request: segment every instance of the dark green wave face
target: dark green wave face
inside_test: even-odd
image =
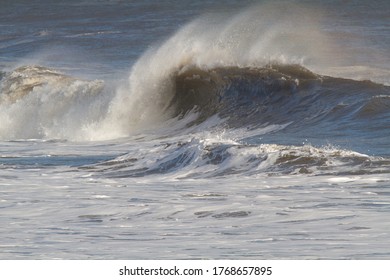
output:
[[[281,102],[285,99],[292,99],[297,92],[311,87],[315,84],[321,82],[321,77],[298,65],[277,65],[264,68],[253,68],[225,67],[215,68],[208,70],[202,70],[198,68],[190,68],[179,72],[175,78],[176,86],[173,103],[176,107],[176,114],[184,114],[195,107],[200,113],[200,117],[199,122],[214,114],[219,114],[222,118],[229,117],[229,123],[235,126],[246,125],[251,125],[250,117],[253,121],[260,121],[261,115],[265,116],[267,110],[267,106]],[[237,121],[242,121],[242,123],[237,123]]]
[[[376,140],[379,154],[386,154],[386,138],[382,134],[388,127],[390,100],[390,87],[367,81],[359,81],[318,75],[301,66],[295,65],[273,65],[263,68],[254,68],[224,67],[205,70],[197,68],[189,68],[178,72],[175,78],[175,90],[171,105],[175,110],[175,116],[183,116],[191,110],[198,112],[198,118],[188,125],[199,124],[214,115],[218,115],[226,127],[235,128],[245,127],[251,129],[265,126],[269,124],[289,124],[284,130],[269,137],[287,143],[296,139],[311,139],[316,143],[324,144],[324,141],[335,141],[340,143],[348,141],[364,146],[372,139]]]

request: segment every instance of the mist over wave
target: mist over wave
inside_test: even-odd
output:
[[[131,125],[140,120],[144,123],[149,124],[171,116],[171,111],[167,110],[174,96],[175,86],[175,77],[179,71],[183,71],[187,68],[195,67],[206,70],[218,67],[263,67],[271,62],[287,64],[296,63],[302,63],[306,61],[319,62],[323,55],[319,54],[326,44],[324,38],[316,28],[315,22],[311,19],[309,11],[299,7],[287,5],[263,5],[250,7],[236,14],[206,15],[197,19],[185,26],[163,43],[148,50],[134,65],[130,74],[128,86],[120,89],[111,107],[115,114],[108,117],[115,123],[121,123],[122,130],[126,133]],[[161,117],[161,112],[165,113]]]

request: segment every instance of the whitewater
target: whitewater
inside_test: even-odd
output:
[[[390,6],[387,1],[257,1],[138,1],[41,1],[37,3],[19,0],[5,3],[0,11],[0,245],[0,259],[389,259],[389,244],[390,178],[390,24],[388,17]]]

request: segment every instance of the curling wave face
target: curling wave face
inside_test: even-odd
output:
[[[337,118],[374,118],[386,113],[387,102],[390,92],[390,88],[367,81],[358,81],[328,77],[318,75],[299,65],[270,65],[264,68],[221,67],[208,70],[203,70],[199,68],[191,68],[179,71],[175,78],[175,90],[171,103],[175,108],[175,115],[184,115],[195,107],[200,115],[198,121],[203,121],[215,114],[227,119],[230,127],[251,126],[255,127],[266,123],[300,122],[300,126],[308,125],[314,119],[318,120],[313,125],[321,124],[326,121],[335,123]]]

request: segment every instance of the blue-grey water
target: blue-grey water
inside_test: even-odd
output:
[[[388,259],[390,255],[390,115],[390,1],[210,1],[122,1],[118,0],[50,1],[0,0],[0,259]]]

